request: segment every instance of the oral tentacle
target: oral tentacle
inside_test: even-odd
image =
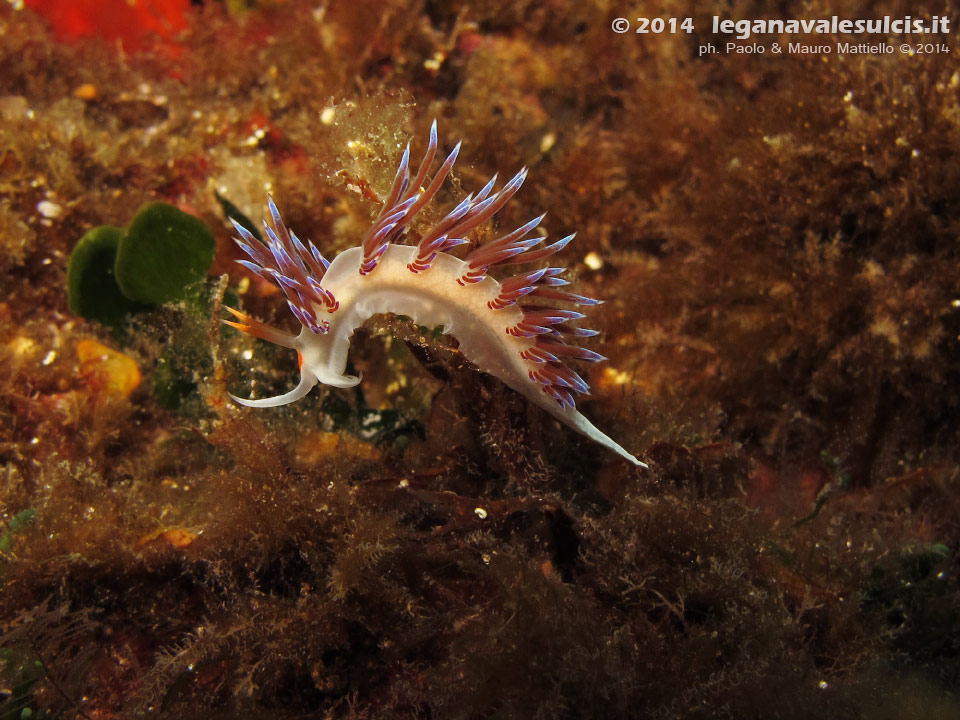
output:
[[[237,403],[248,407],[259,408],[266,408],[277,407],[295,402],[305,397],[318,382],[316,378],[308,372],[302,372],[299,384],[292,390],[285,394],[268,398],[258,399],[245,399],[230,394],[230,397]]]

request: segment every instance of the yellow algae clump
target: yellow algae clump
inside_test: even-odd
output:
[[[334,432],[312,431],[306,433],[296,442],[295,449],[296,458],[301,465],[305,467],[313,466],[322,461],[338,455],[345,455],[355,458],[375,461],[380,459],[381,453],[376,447],[352,436]]]
[[[189,547],[192,543],[201,534],[184,528],[168,528],[154,531],[142,536],[137,543],[137,547],[142,547],[151,543],[161,538],[175,548],[182,549]]]
[[[177,548],[187,548],[199,534],[179,528],[174,528],[166,531],[161,534],[163,538],[173,546]]]
[[[77,342],[77,354],[80,364],[79,373],[93,392],[100,395],[126,398],[138,387],[142,379],[139,369],[132,358],[97,341],[87,339]]]

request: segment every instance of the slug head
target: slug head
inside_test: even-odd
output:
[[[231,394],[230,397],[239,404],[250,407],[261,408],[275,407],[291,403],[301,399],[318,383],[344,388],[356,386],[360,382],[361,378],[331,371],[329,360],[332,340],[327,334],[319,335],[304,327],[298,337],[259,321],[230,307],[224,306],[238,321],[222,320],[223,323],[260,339],[296,350],[298,354],[298,363],[300,370],[300,381],[294,389],[282,395],[254,400],[240,398]]]

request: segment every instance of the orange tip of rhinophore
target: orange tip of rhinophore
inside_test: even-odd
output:
[[[249,319],[249,316],[231,307],[226,305],[221,305],[222,308],[241,320],[245,320]]]
[[[249,333],[250,328],[246,324],[240,323],[225,319],[221,319],[221,323],[232,327],[241,331],[242,332]]]

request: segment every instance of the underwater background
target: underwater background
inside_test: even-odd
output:
[[[960,65],[955,35],[852,37],[886,49],[837,52],[852,36],[718,36],[712,19],[958,17],[952,3],[736,2],[253,0],[13,0],[0,10],[0,720],[35,718],[537,718],[960,718]],[[554,260],[571,268],[573,291],[605,300],[586,320],[602,334],[583,344],[610,359],[578,368],[593,388],[579,410],[651,468],[638,468],[579,435],[461,357],[455,339],[397,316],[377,315],[352,339],[351,370],[365,379],[353,390],[319,387],[297,404],[262,411],[238,407],[228,397],[285,393],[297,380],[296,354],[223,327],[225,304],[292,332],[299,329],[279,289],[240,266],[229,218],[256,227],[271,193],[291,227],[330,257],[358,243],[380,207],[408,139],[417,158],[432,120],[439,120],[441,154],[464,141],[457,167],[431,211],[434,220],[493,175],[531,168],[523,188],[497,218],[510,229],[546,210],[550,236],[578,235]],[[693,19],[689,28],[637,34],[639,17]],[[818,47],[774,54],[773,42]]]

